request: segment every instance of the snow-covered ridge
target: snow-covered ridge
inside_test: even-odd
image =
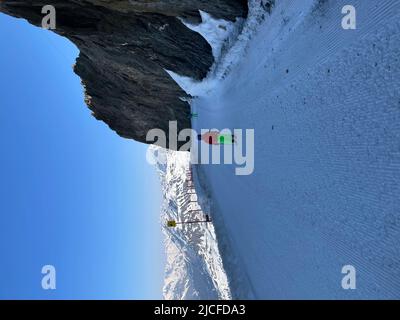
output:
[[[194,187],[188,179],[189,161],[189,152],[178,152],[164,149],[154,146],[149,146],[150,150],[156,159],[162,157],[166,160],[165,164],[157,163],[156,168],[160,178],[163,194],[163,200],[161,222],[165,239],[167,262],[165,269],[165,279],[163,292],[164,298],[168,300],[207,299],[231,299],[231,294],[219,251],[214,228],[212,223],[208,223],[184,225],[173,228],[168,228],[165,223],[170,220],[180,221],[197,220],[203,220],[205,214],[210,214],[210,208],[207,204],[208,199],[201,199],[202,209],[198,204],[199,197],[204,197],[201,191]],[[198,208],[203,210],[198,212],[190,211]]]
[[[272,1],[249,0],[249,12],[246,20],[238,18],[235,23],[219,19],[215,19],[205,12],[199,11],[203,22],[196,26],[181,20],[190,29],[197,32],[205,38],[212,48],[215,61],[206,78],[201,81],[197,81],[191,78],[179,75],[172,71],[166,69],[166,71],[186,93],[194,97],[206,95],[219,84],[217,83],[229,74],[231,67],[237,63],[243,55],[247,47],[248,42],[256,31],[258,26],[264,19],[268,12],[264,3],[266,2],[270,3]]]

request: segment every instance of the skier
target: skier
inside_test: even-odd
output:
[[[227,144],[231,144],[235,143],[235,138],[234,134],[220,134],[219,131],[211,131],[211,130],[208,132],[203,134],[199,134],[198,136],[198,140],[200,141],[202,140],[206,143],[213,145]]]

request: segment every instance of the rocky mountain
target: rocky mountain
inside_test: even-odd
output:
[[[97,119],[105,122],[122,137],[134,139],[144,143],[148,130],[158,127],[168,133],[168,121],[178,121],[178,130],[191,127],[189,104],[184,99],[187,95],[168,74],[165,69],[198,80],[204,78],[214,61],[211,47],[204,38],[184,25],[182,19],[192,23],[201,23],[200,9],[217,18],[230,20],[247,15],[247,0],[155,0],[139,1],[117,0],[60,0],[30,1],[0,0],[0,11],[9,15],[26,19],[33,25],[40,26],[44,16],[41,12],[43,5],[53,5],[56,9],[56,33],[66,37],[76,45],[80,52],[73,70],[81,77],[85,92],[85,101]]]

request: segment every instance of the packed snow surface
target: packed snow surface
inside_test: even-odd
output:
[[[342,8],[350,3],[341,0],[278,0],[274,1],[250,1],[250,16],[240,27],[241,32],[236,41],[222,46],[217,62],[203,82],[199,83],[175,74],[170,75],[193,97],[192,111],[199,115],[193,119],[193,129],[255,129],[255,172],[248,176],[235,176],[235,165],[197,165],[193,167],[195,183],[207,196],[213,217],[218,243],[232,298],[281,299],[369,299],[400,298],[400,6],[399,0],[353,0],[351,4],[356,10],[356,30],[342,29]],[[356,288],[346,290],[342,287],[343,267],[349,265],[356,269]],[[214,43],[209,29],[203,26],[196,29],[201,33],[206,29],[209,43]],[[271,10],[265,10],[265,2],[274,4]],[[207,15],[206,23],[212,24]]]
[[[356,30],[343,30],[342,25],[342,8],[350,3],[340,0],[276,0],[270,14],[264,12],[264,19],[251,31],[244,28],[236,46],[231,46],[219,63],[227,68],[205,80],[213,84],[203,87],[186,82],[186,91],[196,93],[191,107],[199,116],[193,119],[193,127],[199,131],[203,128],[255,128],[255,172],[248,176],[235,176],[235,165],[198,165],[195,174],[211,198],[218,241],[233,297],[287,299],[345,299],[400,298],[400,5],[399,0],[353,0],[357,21]],[[347,265],[355,266],[356,274],[356,289],[342,289],[342,268]],[[254,1],[250,2],[258,11],[263,9]]]

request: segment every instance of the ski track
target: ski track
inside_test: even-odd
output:
[[[348,1],[277,1],[271,15],[267,17],[249,43],[238,65],[231,67],[231,72],[212,92],[193,101],[192,109],[200,115],[192,123],[198,131],[203,128],[255,128],[255,172],[249,176],[236,176],[233,165],[196,165],[198,176],[205,180],[214,203],[217,236],[222,250],[225,269],[230,273],[230,283],[233,296],[242,298],[305,299],[345,299],[400,298],[400,62],[400,2],[395,0],[373,1],[351,1],[357,10],[357,30],[342,30],[341,25],[341,9]],[[345,290],[341,289],[342,267],[349,264],[357,269],[357,290]],[[235,276],[241,273],[239,282],[235,282]]]

